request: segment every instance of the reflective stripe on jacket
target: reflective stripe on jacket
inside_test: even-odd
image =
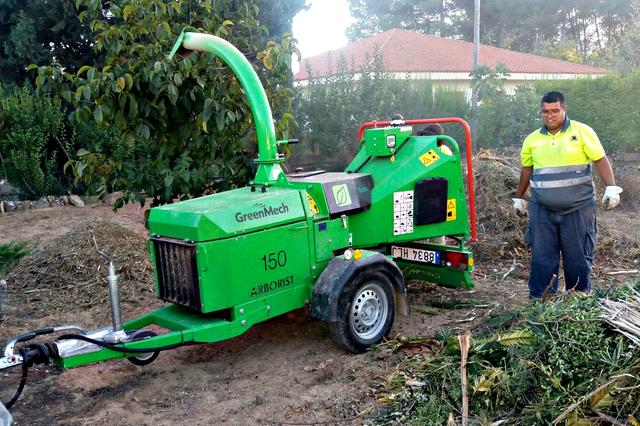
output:
[[[562,212],[571,212],[581,207],[594,198],[594,191],[593,182],[591,176],[591,164],[569,166],[549,167],[534,169],[530,182],[530,188],[532,200],[544,206],[550,210]]]

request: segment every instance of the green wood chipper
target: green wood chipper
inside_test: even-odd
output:
[[[19,390],[7,406],[12,405],[22,389],[28,366],[52,361],[67,368],[124,357],[139,365],[151,363],[161,351],[189,344],[217,342],[240,335],[254,325],[284,313],[303,308],[314,318],[326,322],[333,340],[347,351],[358,353],[381,341],[390,331],[396,314],[409,314],[404,280],[409,277],[454,287],[470,288],[473,256],[464,243],[475,237],[472,179],[467,179],[467,199],[458,144],[447,135],[415,136],[411,125],[438,122],[457,122],[464,126],[470,153],[470,131],[463,119],[396,120],[366,123],[359,129],[357,154],[344,172],[309,171],[285,175],[281,167],[284,157],[277,148],[294,140],[276,140],[271,110],[264,90],[250,63],[234,46],[215,36],[196,33],[181,33],[169,57],[197,50],[215,54],[234,71],[243,88],[253,115],[259,148],[255,178],[245,187],[155,208],[150,210],[148,252],[154,265],[156,293],[167,305],[123,324],[120,312],[116,269],[111,261],[108,278],[113,325],[89,331],[73,325],[37,329],[10,339],[0,360],[0,369],[23,365],[23,379]],[[57,332],[56,340],[29,344],[34,337]],[[472,177],[471,158],[467,156],[467,176]]]

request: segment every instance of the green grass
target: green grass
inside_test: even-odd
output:
[[[0,244],[0,278],[4,277],[17,263],[21,258],[31,253],[31,250],[26,242],[11,242],[6,244]]]

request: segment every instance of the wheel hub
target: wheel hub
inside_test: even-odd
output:
[[[357,293],[352,304],[350,315],[350,321],[352,328],[358,337],[362,339],[370,339],[377,335],[385,323],[388,315],[388,304],[386,295],[383,289],[377,284],[371,283],[361,288]]]
[[[366,325],[370,325],[375,322],[376,317],[379,309],[376,299],[368,299],[364,304],[362,308],[361,314],[361,318],[362,322]]]

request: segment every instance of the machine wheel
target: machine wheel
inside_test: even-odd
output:
[[[135,365],[140,366],[144,366],[149,364],[153,362],[159,356],[159,351],[153,351],[155,352],[142,353],[136,354],[126,359]],[[145,339],[156,336],[157,334],[151,331],[147,330],[143,330],[133,334],[130,341],[144,340]]]
[[[332,337],[336,343],[352,353],[362,353],[372,346],[380,342],[390,331],[393,324],[395,311],[394,294],[390,280],[382,273],[364,275],[360,280],[348,284],[343,288],[338,302],[341,306],[339,312],[346,312],[341,321],[329,323],[329,329]]]

